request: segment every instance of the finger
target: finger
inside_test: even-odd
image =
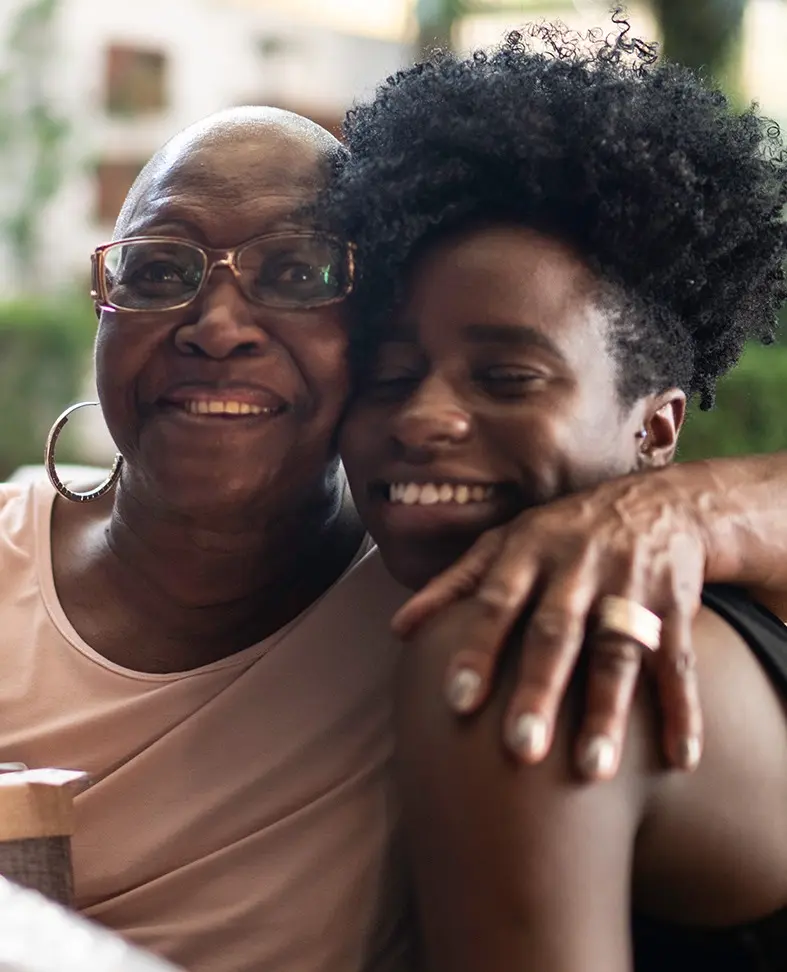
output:
[[[515,566],[506,566],[507,561],[503,558],[474,593],[462,602],[465,621],[462,626],[462,645],[453,657],[446,672],[446,698],[456,713],[467,714],[476,711],[488,697],[499,658],[512,628],[521,613],[520,605],[526,605],[537,578],[536,564],[521,565],[521,550]]]
[[[550,747],[559,708],[580,653],[585,635],[588,613],[592,605],[595,588],[586,572],[577,572],[549,584],[527,624],[523,640],[517,687],[508,709],[505,727],[505,740],[514,753],[526,763],[536,763],[545,756]]]
[[[489,530],[454,564],[427,584],[421,591],[416,594],[394,615],[391,624],[394,634],[403,639],[409,638],[426,620],[448,604],[461,599],[474,591],[483,577],[503,549],[504,535],[500,530]]]
[[[662,632],[662,644],[654,659],[659,694],[663,716],[664,750],[669,762],[677,768],[689,771],[695,770],[700,761],[703,744],[703,719],[700,701],[695,656],[692,643],[693,610],[689,609],[684,611],[675,611],[664,620]]]
[[[585,715],[576,748],[576,762],[579,772],[588,779],[600,780],[611,779],[618,770],[622,750],[645,648],[633,640],[612,632],[596,632],[588,642],[588,664]]]

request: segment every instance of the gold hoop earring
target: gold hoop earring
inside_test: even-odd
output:
[[[120,453],[116,454],[112,467],[106,480],[94,489],[84,493],[75,492],[67,487],[62,481],[57,473],[55,453],[56,444],[59,436],[72,414],[79,409],[89,406],[99,406],[99,402],[87,401],[74,404],[66,409],[56,420],[49,433],[46,444],[45,453],[45,464],[48,477],[51,483],[58,493],[69,501],[80,503],[94,501],[107,493],[116,483],[120,475],[124,459]]]

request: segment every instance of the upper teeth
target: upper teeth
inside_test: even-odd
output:
[[[230,400],[191,400],[183,403],[185,410],[192,414],[203,414],[257,415],[274,413],[277,409],[270,407],[264,407],[249,403]]]
[[[389,487],[388,497],[390,502],[408,505],[430,505],[454,502],[461,504],[465,504],[469,502],[479,502],[489,499],[494,491],[494,487],[488,486],[464,484],[434,483],[419,484],[415,483],[392,483]]]

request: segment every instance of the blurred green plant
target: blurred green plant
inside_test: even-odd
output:
[[[70,131],[70,123],[52,107],[47,89],[48,71],[53,55],[53,23],[61,0],[25,0],[11,19],[0,61],[6,66],[0,73],[0,179],[14,191],[4,194],[5,205],[0,217],[0,230],[7,239],[9,256],[14,262],[14,276],[22,290],[32,288],[37,278],[36,258],[41,222],[45,215],[45,206],[58,192],[66,173],[65,147]]]
[[[742,28],[748,0],[649,0],[661,29],[663,55],[667,60],[681,64],[700,73],[709,80],[716,81],[734,100],[740,100],[740,65]]]
[[[68,294],[56,299],[27,298],[0,303],[0,482],[21,465],[42,462],[46,435],[60,411],[77,399],[87,371],[96,322],[91,302],[82,295]],[[66,436],[57,456],[63,461],[79,461]]]
[[[718,384],[716,408],[707,412],[691,407],[680,441],[679,460],[769,452],[787,449],[787,344],[782,343],[767,347],[756,345],[749,347],[737,367]]]

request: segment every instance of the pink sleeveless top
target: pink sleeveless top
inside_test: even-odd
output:
[[[397,845],[398,810],[390,779],[390,694],[396,648],[388,631],[388,619],[407,594],[388,577],[375,551],[365,551],[323,597],[274,636],[227,659],[184,674],[143,674],[118,667],[94,652],[72,628],[58,601],[51,569],[50,518],[54,492],[47,482],[28,487],[0,486],[0,761],[81,769],[91,774],[92,786],[78,798],[74,857],[78,907],[88,916],[192,972],[405,972],[409,969],[405,887]]]

